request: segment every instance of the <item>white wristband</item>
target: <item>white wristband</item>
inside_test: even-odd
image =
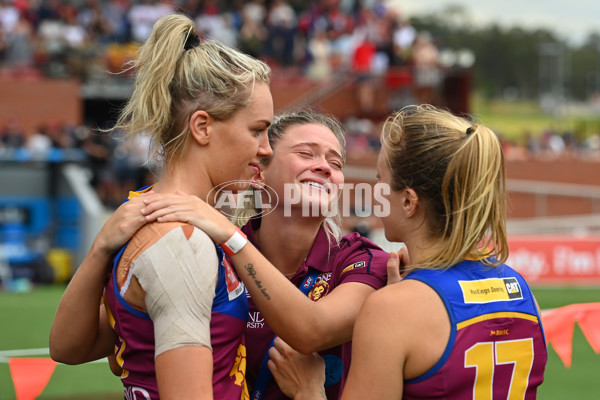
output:
[[[237,229],[231,237],[223,244],[221,246],[225,253],[229,256],[231,256],[239,252],[246,244],[248,242],[247,237],[240,229]]]

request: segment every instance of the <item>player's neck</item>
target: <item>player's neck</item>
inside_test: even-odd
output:
[[[310,221],[310,219],[303,221],[283,221],[274,215],[270,214],[263,216],[260,229],[256,233],[256,237],[259,245],[264,256],[284,274],[290,274],[298,269],[310,251],[317,235],[320,225],[318,221]]]

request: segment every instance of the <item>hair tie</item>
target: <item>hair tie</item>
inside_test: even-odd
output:
[[[476,130],[472,127],[468,127],[466,130],[466,135],[469,135],[475,131]]]
[[[187,37],[184,47],[185,52],[186,51],[196,47],[200,44],[200,40],[198,36],[196,34],[192,33]]]

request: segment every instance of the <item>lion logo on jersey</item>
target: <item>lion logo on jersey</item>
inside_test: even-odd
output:
[[[308,295],[309,298],[314,301],[318,301],[319,299],[327,294],[329,290],[329,284],[326,280],[322,280],[317,282],[316,282],[314,286],[311,290]]]

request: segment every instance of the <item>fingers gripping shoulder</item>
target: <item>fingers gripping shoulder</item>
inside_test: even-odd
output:
[[[145,299],[146,307],[154,325],[156,356],[168,350],[184,346],[202,346],[211,347],[210,336],[210,320],[218,273],[218,257],[214,244],[206,234],[197,228],[192,228],[187,224],[168,232],[138,257],[132,265],[132,270],[146,294]]]

